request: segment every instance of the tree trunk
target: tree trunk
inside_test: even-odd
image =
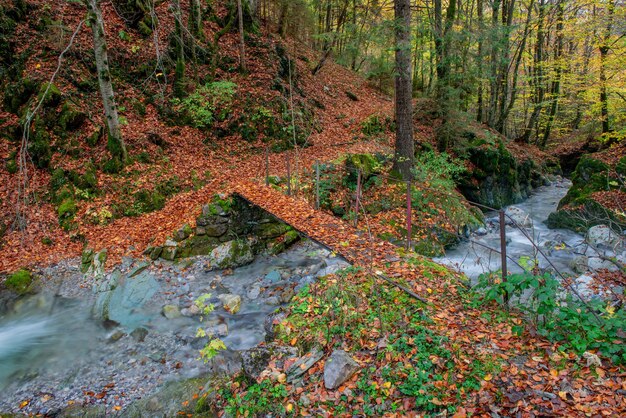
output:
[[[242,71],[246,71],[245,58],[245,43],[244,24],[244,20],[242,4],[242,0],[237,0],[238,16],[239,29],[240,43],[240,67]]]
[[[410,34],[411,15],[410,10],[410,0],[394,0],[396,23],[395,27],[396,47],[395,106],[396,128],[396,135],[394,169],[406,180],[410,180],[414,157],[414,147],[412,117],[411,43]]]
[[[556,31],[556,47],[554,55],[555,65],[555,77],[552,83],[550,91],[551,97],[551,102],[548,115],[548,119],[541,144],[541,148],[545,148],[550,136],[553,124],[557,111],[560,92],[561,77],[563,64],[561,62],[560,63],[563,49],[563,31],[564,9],[565,9],[564,0],[559,0],[558,5],[558,9]]]
[[[530,78],[533,88],[531,92],[531,98],[533,105],[533,111],[522,135],[515,142],[529,143],[532,132],[538,121],[542,109],[544,96],[543,75],[543,54],[544,34],[545,0],[540,0],[539,2],[537,35],[535,49],[534,59],[531,78]]]
[[[606,60],[610,49],[609,42],[612,30],[614,10],[615,6],[614,1],[609,1],[607,13],[607,24],[604,36],[601,45],[599,46],[600,58],[600,94],[602,126],[602,133],[605,134],[610,132],[608,101],[607,79],[606,72]]]
[[[85,3],[88,9],[93,35],[94,49],[98,79],[108,131],[108,142],[107,147],[114,157],[120,159],[123,164],[127,159],[127,150],[121,134],[119,119],[111,77],[109,68],[106,39],[103,20],[98,0],[87,0]]]
[[[477,0],[477,6],[478,28],[479,35],[478,40],[477,63],[479,79],[478,83],[477,100],[477,108],[476,121],[482,124],[483,120],[483,85],[482,76],[483,67],[482,63],[483,57],[483,38],[484,34],[483,15],[483,0]]]

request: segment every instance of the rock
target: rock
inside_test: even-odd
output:
[[[178,230],[174,233],[174,239],[176,242],[180,242],[184,240],[190,236],[193,232],[193,229],[187,224],[184,225]]]
[[[289,303],[293,297],[295,293],[293,289],[294,288],[288,288],[281,294],[280,298],[281,302],[285,303]]]
[[[506,224],[510,224],[513,225],[513,222],[519,226],[525,228],[532,228],[533,224],[530,215],[520,208],[515,206],[511,206],[505,209],[505,214],[507,215]]]
[[[206,235],[206,230],[204,226],[197,226],[195,231],[195,235],[202,236],[202,235]]]
[[[619,235],[606,225],[598,225],[589,229],[586,236],[586,241],[592,245],[596,247],[602,246],[611,247],[615,247],[620,243],[621,239]]]
[[[114,342],[116,342],[126,335],[127,334],[120,330],[116,330],[107,336],[107,341],[111,343]]]
[[[176,241],[169,239],[164,243],[165,248],[166,247],[177,247],[178,245],[178,243]]]
[[[149,255],[152,260],[156,260],[161,256],[163,249],[163,247],[157,246],[152,249]]]
[[[303,376],[305,372],[309,369],[320,360],[323,356],[323,352],[316,348],[311,351],[294,362],[287,370],[287,382],[291,383]]]
[[[181,317],[182,315],[178,306],[174,305],[164,305],[162,309],[162,314],[168,319],[173,319]]]
[[[482,227],[479,227],[475,232],[476,235],[481,236],[487,235],[488,232],[486,228]]]
[[[267,280],[270,282],[275,283],[281,280],[281,274],[276,270],[272,270],[265,276],[265,280]]]
[[[251,349],[242,351],[241,353],[243,369],[244,373],[251,379],[256,379],[267,366],[270,360],[272,353],[269,347],[265,346],[259,346]]]
[[[147,329],[142,327],[138,327],[131,332],[130,335],[135,341],[139,342],[143,342],[149,333]]]
[[[351,377],[360,368],[359,364],[355,361],[343,350],[335,350],[327,360],[326,360],[324,368],[324,382],[326,389],[333,390],[337,388]]]
[[[232,240],[220,245],[212,250],[210,255],[211,259],[211,265],[218,268],[224,269],[248,264],[254,260],[254,256],[252,248],[248,242],[241,240]]]
[[[236,314],[240,310],[241,304],[241,298],[239,295],[229,294],[223,294],[218,296],[218,297],[222,302],[225,310],[232,314]]]
[[[166,260],[171,261],[175,260],[177,251],[177,247],[164,247],[162,250],[160,257]]]
[[[279,325],[286,317],[286,313],[278,311],[270,314],[265,318],[264,323],[264,329],[266,333],[265,339],[267,342],[271,341],[275,338],[277,333],[279,329]]]
[[[620,270],[618,266],[611,261],[602,259],[597,257],[594,257],[589,259],[588,265],[590,270],[596,271],[603,270],[607,270],[613,272]]]
[[[204,229],[204,234],[210,237],[220,237],[224,235],[228,229],[228,225],[226,224],[210,224],[203,227]]]
[[[266,304],[272,306],[277,306],[281,304],[280,298],[277,296],[272,296],[266,299]]]
[[[578,274],[582,274],[588,271],[588,262],[589,260],[587,256],[579,256],[575,257],[569,262],[569,266],[572,270],[574,272]]]
[[[261,289],[259,285],[258,284],[254,284],[248,291],[246,296],[250,299],[253,300],[257,299],[260,294]]]

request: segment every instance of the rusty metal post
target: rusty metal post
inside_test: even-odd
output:
[[[501,253],[502,275],[502,281],[504,284],[507,280],[507,258],[506,245],[507,247],[506,238],[506,231],[505,212],[502,208],[499,212],[500,233]],[[507,292],[505,295],[505,303],[508,305],[509,296]]]
[[[265,185],[269,187],[269,146],[266,146],[265,153]]]
[[[361,188],[361,170],[357,170],[357,183],[355,209],[355,228],[357,228],[358,224],[358,219],[360,202]]]
[[[286,158],[287,178],[287,187],[288,185],[287,192],[288,196],[291,196],[291,178],[290,161],[289,156],[286,152]]]
[[[407,215],[406,219],[407,227],[407,250],[411,249],[412,227],[412,207],[411,188],[412,190],[411,180],[407,180],[407,191],[406,195],[407,203]]]
[[[320,172],[319,161],[316,161],[316,194],[315,209],[319,209],[320,207]]]

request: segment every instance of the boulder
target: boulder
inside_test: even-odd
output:
[[[252,379],[257,379],[262,371],[267,367],[271,358],[271,351],[269,347],[265,346],[259,346],[241,352],[243,370],[246,376]]]
[[[337,388],[351,377],[358,371],[360,367],[358,363],[351,358],[344,350],[335,350],[327,360],[326,360],[324,368],[324,382],[326,389],[333,390]]]
[[[512,225],[516,224],[521,227],[526,228],[532,228],[533,224],[530,215],[520,208],[515,206],[511,206],[505,209],[505,213],[507,217],[505,222]]]
[[[588,263],[589,269],[593,271],[606,270],[613,272],[619,271],[619,267],[614,263],[608,260],[603,259],[598,257],[590,258]]]
[[[588,263],[589,260],[587,256],[576,256],[578,257],[574,257],[569,263],[569,266],[574,273],[581,274],[582,274],[589,270]]]
[[[131,332],[130,335],[135,341],[139,342],[143,342],[147,336],[149,332],[146,328],[142,327],[138,327]]]
[[[223,294],[218,296],[218,297],[222,302],[225,310],[232,314],[236,314],[240,310],[241,304],[241,298],[239,295],[229,294]]]
[[[590,244],[595,247],[603,246],[608,247],[614,247],[618,245],[621,240],[620,236],[616,233],[609,227],[605,225],[598,225],[589,229],[586,236],[586,241]]]
[[[235,267],[247,264],[254,260],[254,254],[252,248],[248,242],[241,240],[232,240],[220,245],[212,250],[210,255],[211,259],[211,265],[215,267],[223,269],[228,268]]]

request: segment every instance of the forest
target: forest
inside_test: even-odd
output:
[[[429,416],[452,417],[623,416],[626,409],[626,2],[615,0],[0,0],[0,417],[148,417]]]

